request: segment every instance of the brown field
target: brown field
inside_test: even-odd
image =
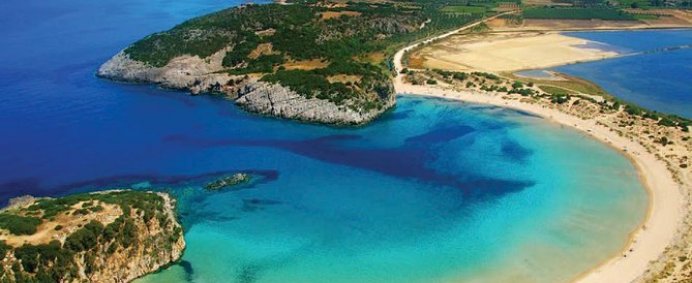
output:
[[[283,66],[288,70],[310,70],[324,68],[328,66],[330,62],[319,59],[310,59],[312,60],[293,61],[285,63],[281,66]]]
[[[377,64],[385,60],[385,53],[383,52],[372,52],[367,54],[363,56],[359,56],[352,59],[362,62],[366,62],[370,63]]]
[[[263,55],[268,55],[273,54],[273,45],[270,43],[264,43],[257,45],[257,46],[253,51],[252,50],[248,56],[248,58],[253,59],[255,59]]]
[[[360,16],[361,14],[360,12],[352,11],[337,11],[339,12],[333,11],[326,11],[328,12],[324,12],[320,13],[321,19],[321,20],[325,20],[335,18],[339,18],[342,16]]]
[[[84,202],[77,203],[64,213],[58,214],[53,221],[46,221],[38,226],[36,232],[32,235],[23,235],[21,236],[13,235],[3,232],[0,235],[0,240],[4,240],[7,244],[16,247],[26,244],[38,245],[39,244],[46,244],[53,240],[61,239],[93,220],[101,222],[104,226],[110,224],[123,213],[118,205],[102,203],[95,200],[93,206],[102,206],[103,210],[96,212],[90,212],[85,215],[74,215],[73,212],[81,208]],[[58,224],[63,228],[59,230],[55,229]]]
[[[349,83],[353,83],[360,82],[362,78],[362,76],[356,75],[333,75],[335,76],[331,76],[327,77],[327,80],[331,83],[339,82],[344,84]]]

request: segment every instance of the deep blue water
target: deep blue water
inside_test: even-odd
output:
[[[595,32],[577,32],[565,33],[568,35],[604,43],[628,56],[593,62],[575,64],[555,68],[555,70],[587,79],[596,83],[612,94],[625,100],[647,108],[666,113],[675,114],[692,119],[692,30],[686,30]]]
[[[172,193],[177,199],[188,245],[182,262],[141,280],[147,282],[383,282],[411,282],[455,280],[557,282],[568,280],[616,252],[643,217],[646,197],[632,165],[620,154],[577,133],[528,114],[496,108],[432,99],[400,97],[397,108],[366,128],[334,128],[261,117],[243,112],[223,98],[206,96],[192,97],[180,92],[162,90],[152,86],[121,84],[94,78],[98,66],[129,43],[152,32],[168,28],[192,16],[209,12],[240,2],[207,0],[155,1],[136,0],[70,1],[5,0],[0,3],[0,28],[4,37],[0,51],[0,201],[23,194],[46,196],[118,186],[154,187]],[[253,184],[234,190],[211,193],[200,188],[206,182],[235,171],[248,171],[257,178]]]

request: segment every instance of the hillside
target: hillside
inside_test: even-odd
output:
[[[220,93],[236,100],[237,104],[253,112],[294,119],[335,124],[360,124],[371,120],[394,105],[395,96],[391,80],[390,59],[396,48],[408,42],[460,26],[479,18],[489,11],[483,8],[468,12],[450,12],[435,1],[367,2],[327,2],[302,1],[284,4],[248,5],[224,10],[187,21],[167,31],[153,34],[129,46],[103,65],[98,72],[99,76],[117,80],[156,83],[165,87],[188,90],[194,93]]]
[[[11,205],[0,212],[0,282],[127,282],[154,271],[180,258],[185,247],[181,226],[177,221],[174,211],[174,202],[167,194],[135,191],[108,191],[98,193],[73,195],[57,199],[24,197],[13,201]]]

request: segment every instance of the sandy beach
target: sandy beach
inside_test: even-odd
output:
[[[568,36],[555,32],[518,32],[516,33],[508,33],[486,34],[478,36],[456,36],[444,41],[427,46],[420,51],[422,67],[433,69],[441,69],[459,71],[468,71],[472,70],[498,72],[545,68],[579,62],[598,60],[618,56],[617,52],[600,48],[597,44],[588,40]]]
[[[631,282],[641,278],[653,262],[661,257],[668,246],[675,242],[676,232],[683,225],[685,197],[664,162],[648,151],[637,141],[620,135],[593,119],[584,120],[538,103],[534,104],[522,102],[505,94],[496,94],[470,90],[457,91],[438,86],[415,86],[404,82],[403,75],[399,74],[394,81],[396,92],[405,95],[417,95],[450,99],[463,102],[494,105],[533,113],[550,121],[571,127],[618,150],[627,156],[636,167],[641,179],[649,193],[649,205],[646,219],[637,230],[632,232],[627,245],[623,247],[620,253],[613,255],[609,261],[594,264],[594,268],[574,279],[578,282]],[[402,49],[394,55],[395,70],[403,70],[402,60],[404,53],[416,47],[421,43],[417,43]],[[441,39],[478,24],[478,22],[447,34],[441,35],[425,42]]]
[[[666,166],[638,143],[623,137],[603,126],[597,124],[591,120],[585,120],[539,105],[504,99],[500,96],[490,95],[478,92],[462,92],[424,86],[417,86],[398,84],[396,88],[398,93],[408,95],[418,95],[450,99],[466,102],[492,105],[530,112],[553,122],[572,127],[622,152],[635,164],[642,180],[649,193],[649,208],[646,219],[639,229],[633,232],[626,247],[609,261],[602,263],[596,268],[581,276],[577,282],[630,282],[635,280],[643,274],[650,262],[657,259],[674,239],[675,233],[682,219],[683,211],[683,197]]]

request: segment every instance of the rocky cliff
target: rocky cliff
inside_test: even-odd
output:
[[[128,282],[159,269],[179,259],[185,247],[182,229],[176,218],[173,200],[167,194],[135,191],[110,191],[99,193],[76,195],[58,199],[41,199],[12,206],[0,212],[0,282]],[[32,223],[27,226],[21,223]]]
[[[364,124],[374,119],[394,105],[395,101],[393,86],[389,80],[382,81],[384,92],[379,94],[373,93],[381,103],[379,107],[365,107],[356,100],[338,104],[330,100],[313,97],[309,98],[277,83],[261,82],[259,77],[250,75],[231,75],[223,71],[221,63],[226,50],[222,50],[205,59],[188,55],[176,57],[163,67],[154,67],[142,62],[131,59],[125,52],[120,52],[100,67],[96,75],[101,77],[119,81],[157,84],[163,87],[189,91],[193,94],[214,93],[226,95],[247,111],[276,117],[311,122],[330,124]]]

